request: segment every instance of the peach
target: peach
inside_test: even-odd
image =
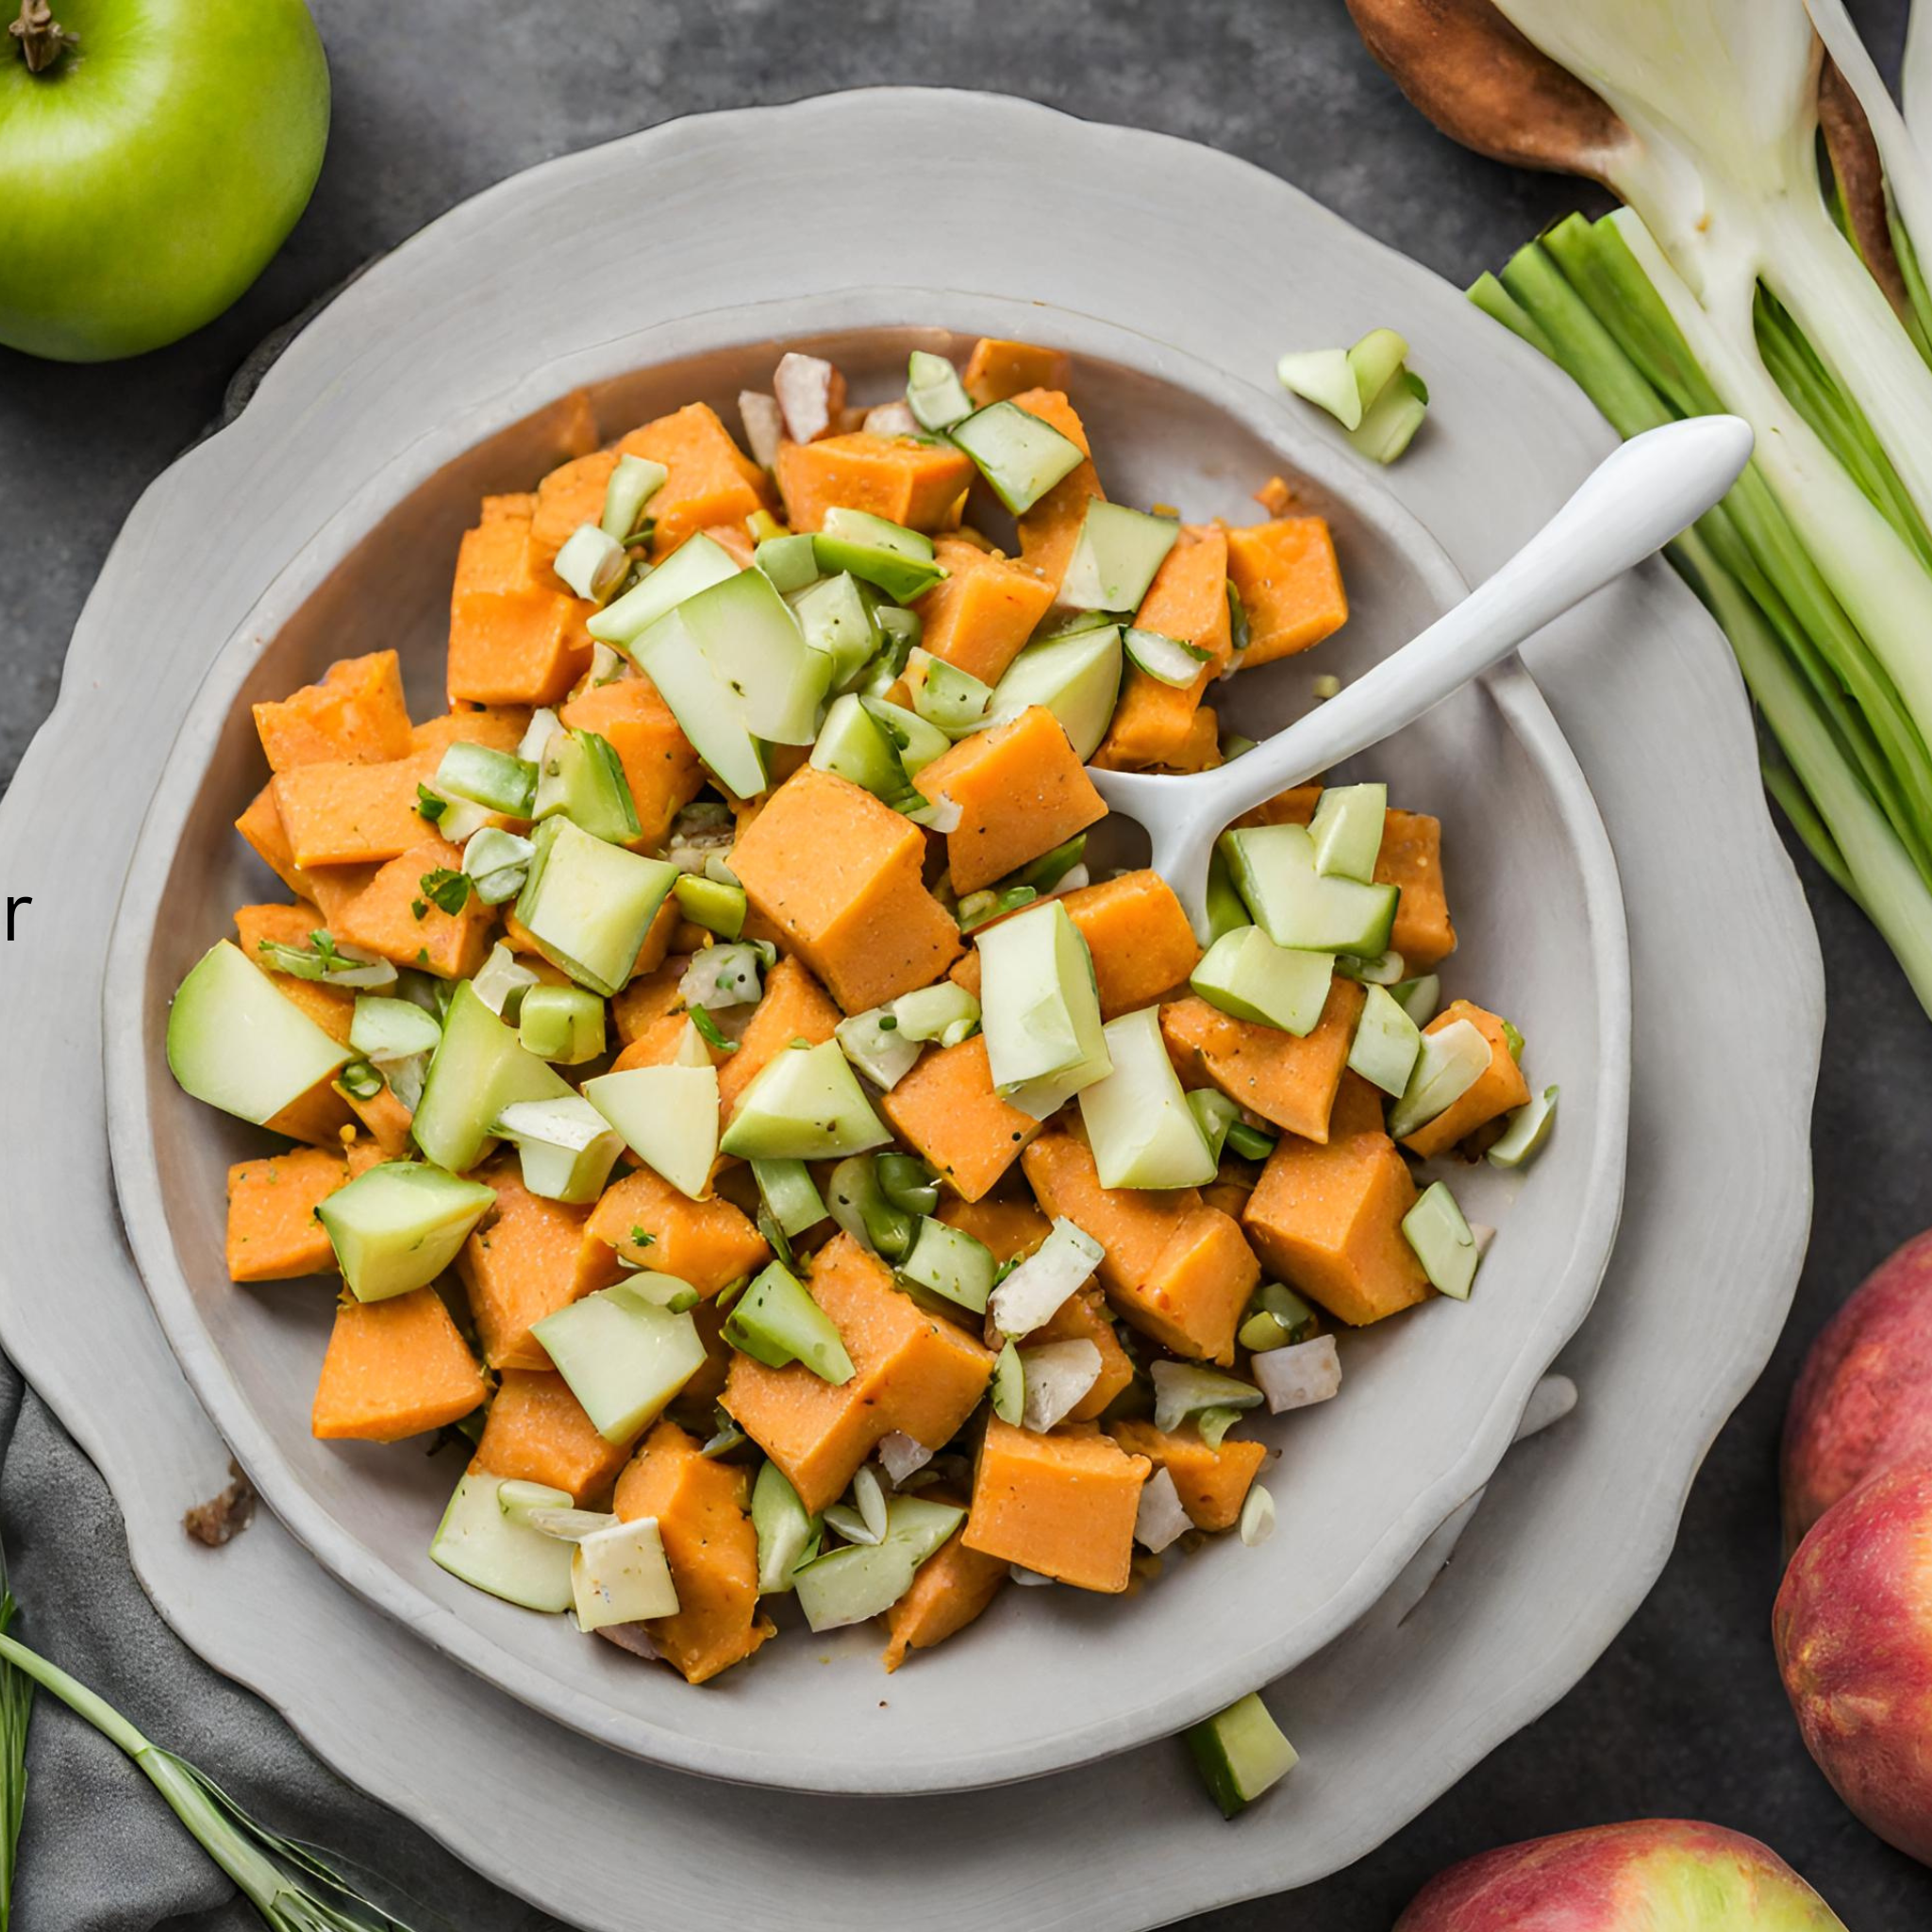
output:
[[[1782,1455],[1782,1492],[1788,1553],[1832,1505],[1871,1477],[1907,1457],[1932,1456],[1932,1231],[1912,1239],[1875,1270],[1843,1306],[1813,1344],[1792,1395],[1786,1421]]]
[[[1399,1918],[1393,1932],[1844,1932],[1843,1924],[1811,1888],[1762,1843],[1727,1828],[1695,1822],[1643,1820],[1576,1831],[1498,1848],[1457,1865],[1431,1881]]]
[[[1773,1632],[1780,1670],[1807,1750],[1848,1807],[1873,1831],[1921,1862],[1932,1863],[1932,1458],[1914,1458],[1893,1464],[1833,1505],[1807,1533],[1789,1567],[1774,1610]]]

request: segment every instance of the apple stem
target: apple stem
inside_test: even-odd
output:
[[[28,72],[39,75],[52,68],[66,48],[78,45],[78,37],[67,30],[52,18],[48,0],[23,0],[19,17],[8,25],[8,33],[18,42]]]

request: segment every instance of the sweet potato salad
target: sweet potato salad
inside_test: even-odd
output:
[[[428,1555],[454,1577],[662,1659],[699,1684],[758,1650],[786,1594],[814,1631],[883,1616],[888,1667],[962,1630],[1011,1578],[1122,1594],[1208,1532],[1258,1541],[1274,1524],[1256,1419],[1335,1395],[1341,1336],[1440,1294],[1469,1296],[1481,1245],[1445,1182],[1415,1172],[1437,1156],[1521,1164],[1548,1132],[1556,1090],[1532,1094],[1508,1021],[1439,986],[1455,941],[1436,818],[1390,808],[1378,783],[1298,788],[1223,835],[1201,935],[1160,876],[1103,864],[1105,810],[1086,766],[1191,773],[1243,753],[1218,712],[1247,673],[1319,644],[1348,608],[1329,528],[1274,478],[1242,527],[1111,501],[1058,352],[982,340],[964,365],[915,353],[903,397],[859,409],[828,362],[791,353],[728,422],[701,400],[607,441],[578,398],[573,456],[522,494],[485,497],[455,559],[442,713],[411,721],[394,650],[350,658],[255,716],[269,776],[237,827],[287,894],[246,907],[181,984],[168,1024],[169,1062],[186,1091],[278,1137],[228,1174],[227,1272],[240,1284],[326,1276],[340,1291],[312,1409],[316,1437],[390,1441],[446,1430],[470,1455]]]

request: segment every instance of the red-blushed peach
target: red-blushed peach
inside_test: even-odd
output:
[[[1846,1805],[1870,1829],[1919,1860],[1932,1864],[1932,1459],[1917,1458],[1894,1464],[1834,1505],[1808,1532],[1790,1564],[1775,1603],[1772,1628],[1781,1673],[1807,1750]]]
[[[1826,1509],[1868,1478],[1907,1457],[1932,1456],[1932,1231],[1912,1239],[1875,1270],[1843,1306],[1815,1341],[1792,1395],[1786,1421],[1782,1457],[1782,1493],[1788,1554]]]
[[[1843,1924],[1816,1892],[1774,1854],[1756,1840],[1714,1824],[1671,1820],[1643,1820],[1591,1828],[1498,1848],[1455,1866],[1430,1882],[1399,1918],[1394,1932],[1844,1932]]]

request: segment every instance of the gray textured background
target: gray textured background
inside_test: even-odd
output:
[[[314,0],[335,75],[335,125],[314,204],[277,261],[233,312],[182,345],[123,366],[69,370],[0,354],[0,774],[8,774],[52,702],[66,638],[118,525],[142,487],[220,411],[225,385],[258,341],[454,202],[535,161],[684,113],[883,82],[944,84],[1024,94],[1090,118],[1158,127],[1248,157],[1459,283],[1581,199],[1575,184],[1507,173],[1450,147],[1423,125],[1358,47],[1340,1],[991,0],[946,8],[841,0]],[[1226,1932],[1294,1921],[1335,1932],[1383,1932],[1425,1876],[1454,1859],[1507,1839],[1647,1813],[1707,1817],[1763,1837],[1816,1883],[1856,1932],[1932,1923],[1932,1876],[1874,1841],[1840,1807],[1803,1754],[1775,1678],[1767,1625],[1778,1568],[1774,1451],[1782,1406],[1805,1346],[1869,1267],[1932,1217],[1922,1180],[1932,1147],[1932,1034],[1875,937],[1807,862],[1803,868],[1825,949],[1832,1011],[1816,1118],[1818,1204],[1813,1248],[1790,1330],[1768,1374],[1723,1435],[1698,1482],[1671,1568],[1619,1641],[1574,1692],[1376,1855],[1285,1906],[1264,1901],[1196,1923]],[[546,1923],[458,1872],[418,1836],[312,1766],[272,1713],[203,1670],[160,1624],[129,1578],[118,1520],[92,1471],[0,1364],[0,1517],[35,1640],[277,1823],[360,1856],[469,1932],[525,1932]],[[53,1708],[37,1719],[18,1923],[25,1932],[127,1932],[156,1926],[234,1932],[251,1924],[125,1763]],[[1907,0],[1852,0],[1887,69],[1895,63]],[[827,240],[862,258],[891,241],[861,226]],[[1750,934],[1699,935],[1706,963]]]

